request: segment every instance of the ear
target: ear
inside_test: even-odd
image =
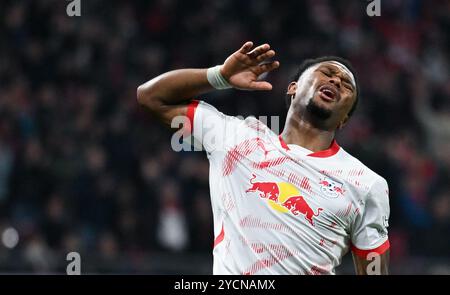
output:
[[[349,117],[350,116],[346,115],[339,124],[337,128],[337,129],[341,129],[345,126],[349,119]]]
[[[291,82],[288,87],[287,93],[285,94],[290,95],[295,95],[296,93],[297,86],[297,82]]]

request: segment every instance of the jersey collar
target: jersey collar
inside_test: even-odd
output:
[[[314,152],[307,155],[307,156],[314,157],[324,158],[333,156],[334,155],[339,151],[340,147],[337,143],[335,139],[334,138],[329,148],[325,150]],[[289,147],[283,139],[280,133],[279,138],[279,140],[282,147],[283,148],[287,151],[291,150],[290,149]]]

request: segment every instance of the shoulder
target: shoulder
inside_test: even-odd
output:
[[[345,164],[347,175],[346,179],[348,183],[361,189],[366,193],[379,192],[383,191],[384,193],[388,193],[388,184],[385,178],[371,169],[363,163],[358,159],[346,151],[341,147],[340,154],[341,159]]]
[[[223,121],[229,124],[231,124],[237,127],[242,127],[245,129],[242,131],[246,131],[246,129],[257,131],[264,131],[267,127],[264,123],[252,116],[245,117],[241,116],[237,116],[229,115],[225,114],[212,105],[204,101],[200,100],[201,101],[193,101],[189,107],[192,109],[192,115],[198,116],[202,121],[206,121],[209,119],[214,122],[215,121]]]
[[[228,151],[232,149],[240,151],[244,151],[251,150],[253,146],[257,146],[257,143],[271,134],[270,130],[264,123],[253,116],[247,116],[249,117],[227,115],[219,111],[213,106],[203,101],[199,101],[195,107],[195,109],[192,113],[192,120],[194,128],[194,136],[201,139],[203,146],[210,147],[209,151]]]

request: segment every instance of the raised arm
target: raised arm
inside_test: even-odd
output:
[[[186,115],[188,103],[194,98],[203,93],[214,90],[207,78],[207,69],[181,69],[168,72],[158,76],[139,86],[137,90],[137,97],[139,104],[143,105],[157,117],[160,121],[169,126],[174,117]],[[267,43],[253,49],[253,42],[246,42],[241,48],[228,57],[220,68],[220,73],[230,86],[242,90],[272,90],[272,85],[265,81],[258,81],[258,76],[266,72],[273,70],[279,66],[279,61],[265,62],[276,55]]]

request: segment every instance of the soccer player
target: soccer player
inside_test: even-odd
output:
[[[210,163],[210,186],[215,238],[213,251],[214,261],[213,274],[333,274],[347,251],[352,251],[357,274],[388,274],[389,244],[387,232],[389,213],[388,188],[386,181],[344,150],[334,139],[336,131],[344,127],[356,107],[359,92],[356,76],[348,62],[338,57],[325,57],[306,61],[299,67],[298,76],[286,87],[289,106],[285,127],[279,136],[256,118],[250,116],[244,120],[225,115],[209,104],[195,99],[201,94],[216,89],[234,88],[244,90],[272,90],[272,84],[257,77],[279,67],[279,61],[273,61],[276,52],[267,44],[254,47],[252,42],[246,42],[242,47],[227,58],[223,64],[207,69],[183,69],[167,72],[138,87],[137,101],[168,126],[175,117],[183,116],[187,118],[185,128],[204,148]]]

